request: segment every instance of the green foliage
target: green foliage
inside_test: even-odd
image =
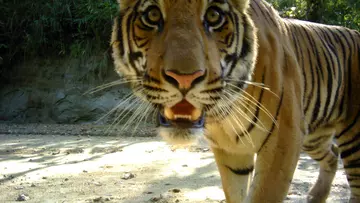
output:
[[[320,3],[320,10],[316,12],[320,12],[321,19],[318,19],[318,23],[319,22],[332,25],[339,25],[347,27],[354,29],[360,30],[360,0],[317,0],[322,3]],[[309,2],[313,2],[310,0],[266,0],[270,3],[278,10],[283,17],[295,18],[305,20],[310,20],[308,14],[312,7]]]
[[[67,56],[80,57],[92,52],[105,51],[109,46],[109,42],[111,30],[112,20],[116,14],[118,6],[116,0],[58,0],[54,1],[42,0],[0,0],[0,37],[0,53],[7,65],[11,65],[16,61],[25,59],[23,57],[44,56]]]
[[[325,11],[323,19],[326,19],[326,23],[331,24],[342,25],[351,28],[355,29],[360,30],[360,1],[358,0],[344,0],[332,1],[328,0]]]
[[[281,16],[286,17],[300,19],[305,19],[306,13],[306,2],[303,0],[266,0],[270,3],[278,10]]]

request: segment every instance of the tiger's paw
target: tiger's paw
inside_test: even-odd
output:
[[[320,197],[322,196],[313,195],[309,194],[307,197],[307,203],[326,203],[326,198]]]

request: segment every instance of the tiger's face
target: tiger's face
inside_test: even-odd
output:
[[[246,88],[246,83],[251,80],[256,56],[255,37],[253,25],[246,11],[248,4],[248,0],[119,0],[120,6],[120,15],[115,21],[112,38],[113,55],[115,62],[115,69],[122,76],[131,80],[135,78],[140,80],[133,80],[131,86],[135,94],[158,108],[159,133],[169,141],[177,143],[192,140],[195,135],[201,133],[206,122],[218,121],[226,117],[232,104],[237,98],[237,92]]]

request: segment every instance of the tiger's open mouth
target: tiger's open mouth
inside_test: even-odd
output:
[[[165,107],[163,111],[159,112],[158,119],[160,126],[165,127],[189,128],[203,128],[205,123],[205,115],[201,110],[197,109],[191,104],[186,100],[185,99],[180,102],[171,108]]]

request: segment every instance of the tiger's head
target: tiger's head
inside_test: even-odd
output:
[[[134,93],[157,108],[158,112],[159,133],[168,141],[178,143],[191,140],[203,131],[205,123],[218,121],[226,117],[232,104],[237,98],[235,91],[244,90],[253,73],[256,56],[256,44],[255,29],[252,21],[247,12],[250,0],[119,0],[120,8],[120,14],[114,24],[112,38],[113,57],[115,62],[115,70],[123,77],[129,79]]]

